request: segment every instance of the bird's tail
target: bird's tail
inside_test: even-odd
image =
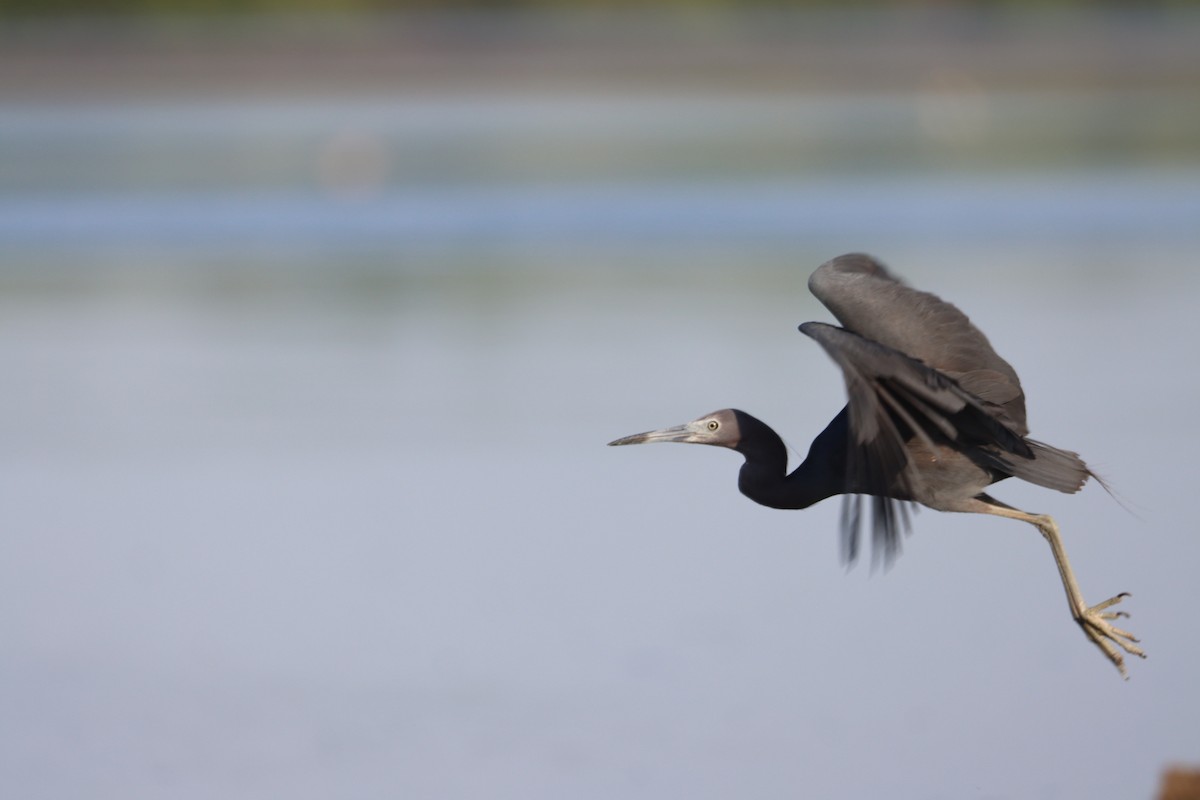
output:
[[[993,454],[1001,469],[1013,476],[1037,485],[1067,493],[1074,493],[1080,490],[1089,478],[1095,476],[1077,453],[1059,449],[1035,440],[1025,439],[1034,456],[1030,459],[1004,452]]]

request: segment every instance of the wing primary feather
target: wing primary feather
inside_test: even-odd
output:
[[[878,387],[878,394],[883,400],[901,419],[909,428],[928,448],[931,454],[937,452],[933,441],[922,425],[917,422],[900,401],[895,398],[885,385],[881,384]],[[926,416],[938,426],[942,427],[941,423],[949,424],[939,417],[935,417],[931,413]],[[953,428],[950,427],[950,438],[953,438]]]
[[[915,407],[916,411],[936,426],[943,435],[950,439],[957,437],[957,431],[953,424],[941,414],[937,412],[920,398],[910,393],[905,395],[905,401]],[[927,444],[931,443],[926,439]]]
[[[858,555],[860,520],[861,495],[843,495],[840,521],[841,539],[841,551],[842,561],[849,566],[856,562]]]

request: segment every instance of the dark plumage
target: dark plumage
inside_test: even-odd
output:
[[[898,551],[900,533],[907,525],[906,502],[915,502],[937,510],[986,513],[1018,519],[1035,525],[1050,542],[1075,620],[1125,675],[1120,650],[1144,657],[1132,636],[1110,624],[1125,613],[1104,611],[1126,596],[1122,594],[1091,608],[1084,604],[1053,519],[1016,510],[990,497],[984,489],[1010,476],[1069,494],[1078,491],[1092,474],[1079,455],[1028,438],[1024,394],[1015,370],[993,350],[986,337],[953,305],[903,284],[870,256],[850,253],[818,267],[809,280],[809,290],[831,310],[843,327],[815,322],[803,323],[799,329],[819,343],[842,370],[849,402],[813,441],[806,459],[789,475],[784,442],[769,426],[743,411],[727,408],[683,425],[617,439],[612,445],[667,441],[720,445],[738,451],[746,458],[739,476],[739,489],[755,502],[775,508],[798,509],[835,495],[847,496],[843,516],[843,554],[851,561],[857,556],[861,498],[870,498],[876,552],[890,560]]]

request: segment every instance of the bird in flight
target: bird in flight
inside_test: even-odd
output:
[[[1129,594],[1122,593],[1089,607],[1070,566],[1057,524],[1050,516],[1025,512],[996,500],[984,490],[1009,476],[1066,493],[1076,493],[1093,474],[1078,454],[1028,438],[1024,395],[1017,374],[959,309],[934,295],[908,287],[871,256],[849,253],[821,265],[809,279],[809,290],[834,314],[843,327],[811,321],[798,329],[818,342],[842,371],[849,401],[812,443],[804,461],[788,475],[786,445],[773,428],[737,408],[719,410],[682,425],[623,437],[609,445],[678,442],[723,446],[737,451],[746,459],[739,473],[739,490],[753,501],[772,508],[801,509],[838,494],[846,497],[842,518],[843,553],[849,562],[857,558],[862,498],[870,500],[874,550],[890,560],[898,551],[901,533],[907,526],[907,503],[917,503],[939,511],[986,513],[1035,525],[1051,547],[1074,621],[1127,679],[1123,653],[1146,658],[1135,637],[1113,623],[1129,614],[1112,609]]]

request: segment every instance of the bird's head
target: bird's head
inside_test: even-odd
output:
[[[654,442],[677,442],[713,445],[737,449],[741,442],[742,434],[740,420],[747,415],[735,409],[723,409],[703,416],[684,424],[623,437],[608,443],[612,446],[636,444]]]

